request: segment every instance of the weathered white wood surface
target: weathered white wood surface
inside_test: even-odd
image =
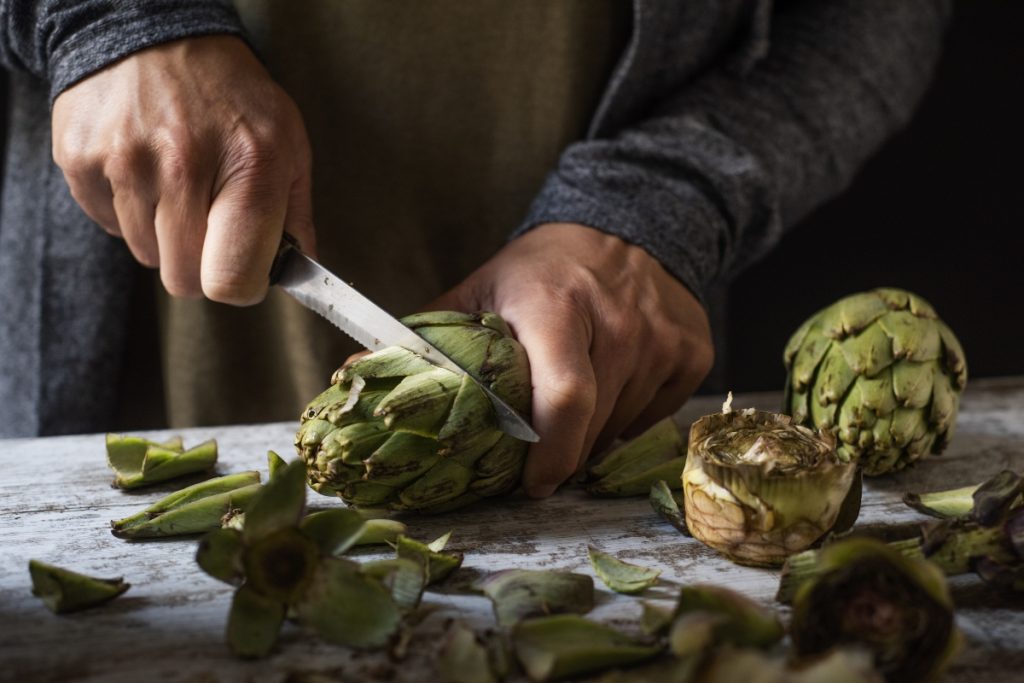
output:
[[[657,519],[644,499],[613,500],[591,499],[572,487],[543,502],[512,498],[441,516],[405,519],[415,537],[428,540],[454,528],[452,548],[466,552],[465,565],[439,593],[428,593],[424,603],[433,609],[417,628],[405,660],[396,662],[384,654],[359,654],[321,643],[286,624],[274,656],[259,662],[238,661],[227,653],[222,637],[231,589],[201,573],[194,561],[195,539],[132,543],[113,538],[107,522],[124,517],[170,491],[174,486],[132,494],[110,489],[102,435],[0,441],[0,681],[204,681],[436,681],[433,660],[448,617],[460,618],[480,628],[494,624],[486,598],[467,594],[464,586],[481,573],[510,567],[561,568],[592,574],[586,558],[587,543],[645,565],[664,568],[664,584],[646,595],[670,603],[673,583],[710,582],[727,585],[769,603],[777,586],[777,572],[738,567]],[[1024,378],[973,382],[964,398],[955,438],[948,452],[898,476],[868,482],[859,524],[914,522],[923,519],[898,502],[903,490],[921,491],[970,484],[1005,467],[1024,468]],[[954,582],[959,623],[969,642],[946,681],[1022,681],[1024,666],[1024,600],[995,593],[968,576]],[[30,593],[28,558],[36,558],[97,576],[124,576],[133,586],[126,595],[101,608],[61,617],[52,615]],[[187,445],[215,436],[220,444],[220,472],[264,469],[267,449],[290,454],[293,423],[184,430]],[[613,594],[598,582],[598,606],[589,616],[623,626],[640,614],[637,599]],[[718,408],[711,398],[692,401],[678,416],[681,425]],[[737,396],[736,407],[777,408],[778,394]],[[328,506],[336,503],[310,492],[311,505]]]

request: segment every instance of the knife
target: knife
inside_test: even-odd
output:
[[[527,442],[536,442],[540,439],[528,421],[478,379],[398,320],[316,261],[300,251],[295,240],[287,234],[283,238],[271,270],[270,280],[303,305],[320,315],[371,351],[397,345],[421,356],[430,362],[459,375],[469,377],[488,396],[495,410],[499,428],[507,434]]]

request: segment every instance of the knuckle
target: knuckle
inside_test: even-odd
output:
[[[195,183],[201,173],[201,156],[197,147],[189,142],[167,149],[161,154],[160,165],[160,173],[164,182],[176,187],[188,186]]]
[[[593,377],[581,372],[564,372],[559,374],[546,377],[539,388],[542,398],[553,412],[566,418],[580,420],[587,419],[593,414],[597,399],[597,386]]]

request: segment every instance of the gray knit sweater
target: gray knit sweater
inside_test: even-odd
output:
[[[886,137],[906,123],[935,66],[949,12],[947,0],[687,0],[634,0],[633,35],[599,106],[586,139],[567,147],[515,235],[543,222],[577,222],[599,228],[645,248],[700,297],[769,249],[784,229],[842,189]],[[230,3],[213,0],[0,0],[0,59],[9,71],[9,107],[0,216],[0,437],[107,430],[114,409],[122,359],[133,340],[124,323],[136,267],[124,246],[95,227],[76,205],[50,155],[49,104],[63,89],[123,56],[152,45],[187,36],[243,32]]]

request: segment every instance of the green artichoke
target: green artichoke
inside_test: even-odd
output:
[[[837,430],[840,443],[837,452],[844,460],[860,462],[866,475],[879,475],[902,469],[928,453],[941,453],[952,437],[960,394],[967,382],[967,367],[961,344],[926,301],[904,290],[882,288],[846,297],[810,317],[791,337],[783,355],[788,374],[784,409],[799,423]]]
[[[727,401],[722,413],[702,417],[691,426],[687,459],[682,476],[686,523],[692,535],[736,562],[756,566],[780,566],[789,555],[803,550],[836,526],[845,505],[855,507],[852,518],[860,507],[855,463],[844,462],[836,456],[834,436],[828,431],[818,434],[806,427],[793,424],[789,416],[747,409],[735,412]]]
[[[294,444],[308,467],[309,486],[325,495],[336,494],[351,505],[432,512],[454,509],[486,497],[507,493],[519,483],[528,444],[500,431],[490,400],[473,381],[432,364],[404,348],[392,346],[360,358],[336,371],[331,386],[306,407]],[[512,336],[507,324],[495,313],[429,312],[406,317],[403,322],[475,376],[521,414],[529,414],[531,392],[529,365],[525,350]]]
[[[795,651],[800,655],[821,655],[838,646],[861,646],[873,653],[876,667],[888,681],[910,683],[936,679],[958,650],[961,638],[954,625],[953,603],[942,571],[931,562],[902,555],[899,551],[873,539],[851,538],[826,547],[817,555],[818,573],[799,587],[794,598],[790,633]]]

